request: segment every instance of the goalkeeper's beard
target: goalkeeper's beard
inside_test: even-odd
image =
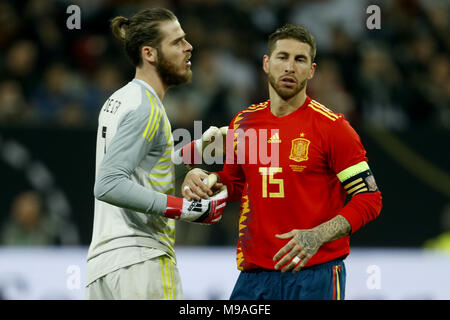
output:
[[[180,85],[186,83],[190,81],[192,77],[192,71],[189,69],[185,72],[181,74],[177,72],[177,69],[175,64],[165,57],[161,50],[158,50],[158,62],[156,66],[157,71],[163,82],[168,86],[173,86]]]

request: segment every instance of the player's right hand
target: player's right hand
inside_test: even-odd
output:
[[[197,200],[189,200],[168,195],[166,210],[164,216],[168,218],[203,224],[212,224],[220,221],[223,211],[225,208],[227,203],[228,195],[226,187],[223,187],[221,191],[207,200],[203,199]]]
[[[181,186],[182,196],[188,200],[192,200],[209,199],[209,196],[213,195],[213,193],[221,189],[224,185],[216,180],[214,183],[210,184],[203,182],[208,176],[208,172],[198,168],[196,168],[191,170],[187,173],[183,182]]]

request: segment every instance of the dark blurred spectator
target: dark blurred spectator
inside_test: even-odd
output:
[[[317,62],[324,60],[331,69],[320,66],[316,76],[328,79],[329,90],[337,94],[336,99],[316,85],[315,91],[326,98],[330,106],[353,114],[348,116],[359,125],[375,124],[401,131],[416,125],[449,129],[448,82],[443,70],[447,69],[450,44],[448,1],[392,0],[359,1],[347,0],[293,1],[240,0],[138,1],[126,2],[105,0],[80,4],[82,16],[81,30],[68,30],[65,25],[67,2],[40,0],[9,2],[0,0],[0,81],[14,80],[18,84],[28,106],[35,105],[37,123],[44,125],[81,126],[95,126],[98,112],[106,96],[129,80],[121,77],[130,66],[126,59],[116,59],[122,46],[110,36],[109,19],[117,14],[127,15],[131,12],[151,6],[164,6],[176,11],[194,48],[192,60],[194,75],[192,83],[168,95],[168,111],[174,119],[173,127],[193,128],[193,120],[203,120],[206,125],[227,123],[232,115],[252,102],[265,100],[267,82],[261,70],[261,59],[266,50],[266,37],[276,27],[288,22],[305,25],[314,35],[318,44]],[[367,30],[365,22],[367,17],[366,8],[370,3],[381,6],[381,30]]]
[[[20,25],[19,17],[17,13],[12,5],[6,1],[0,1],[0,48],[2,52],[7,44],[19,33],[19,29]]]
[[[351,38],[356,39],[363,35],[366,30],[365,28],[366,8],[368,5],[364,1],[342,0],[319,0],[317,1],[303,1],[293,2],[288,22],[303,25],[314,35],[317,45],[320,50],[319,55],[324,52],[328,52],[332,50],[333,42],[333,35],[335,26],[339,25]]]
[[[333,60],[326,59],[319,62],[313,78],[308,85],[310,94],[316,99],[329,108],[334,112],[344,114],[347,120],[353,124],[355,119],[355,104],[351,95],[344,88],[339,67]]]
[[[429,99],[436,109],[436,122],[441,128],[450,129],[450,61],[448,55],[437,55],[431,59],[432,63],[429,64],[430,81],[425,82]]]
[[[361,49],[361,63],[357,78],[357,89],[355,93],[362,111],[365,123],[397,130],[407,129],[409,125],[409,120],[406,112],[403,108],[402,99],[405,93],[400,73],[387,49],[381,43],[365,43]]]
[[[323,55],[327,59],[336,63],[338,68],[336,71],[340,73],[340,81],[346,90],[353,94],[354,90],[356,90],[356,84],[357,70],[356,66],[360,64],[356,43],[344,29],[338,26],[334,26],[332,36],[332,50],[324,55],[321,51],[318,58],[319,62]]]
[[[84,92],[85,96],[84,103],[86,111],[90,119],[90,124],[95,124],[97,120],[99,111],[101,107],[112,93],[132,79],[124,79],[120,69],[115,65],[113,61],[105,61],[97,66],[90,82],[89,88]]]
[[[19,194],[12,202],[10,220],[7,221],[3,227],[1,235],[1,241],[2,245],[16,245],[23,246],[46,245],[53,245],[56,243],[55,230],[49,222],[45,213],[42,201],[38,193],[31,191],[27,191]]]
[[[0,124],[5,125],[28,124],[33,122],[33,110],[28,104],[24,95],[22,87],[20,83],[16,81],[12,80],[6,80],[0,83]]]
[[[42,81],[37,86],[32,98],[33,104],[39,114],[40,120],[48,124],[60,122],[72,126],[79,126],[84,125],[87,118],[83,103],[83,96],[86,84],[76,75],[70,71],[64,63],[57,62],[49,66],[44,75]]]
[[[3,70],[3,78],[20,82],[25,91],[25,95],[28,97],[27,93],[31,92],[36,85],[37,81],[36,67],[38,54],[38,47],[33,41],[26,39],[21,39],[14,42],[7,52],[5,60],[5,64]]]

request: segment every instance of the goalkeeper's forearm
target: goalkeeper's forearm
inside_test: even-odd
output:
[[[118,207],[124,208],[148,214],[152,214],[164,216],[168,218],[193,222],[204,223],[208,224],[218,222],[226,205],[227,194],[222,194],[209,200],[191,201],[181,198],[156,192],[140,185],[125,177],[116,177],[112,174],[99,175],[96,181],[94,189],[94,194],[97,199]]]

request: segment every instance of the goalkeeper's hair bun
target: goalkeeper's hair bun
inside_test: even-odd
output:
[[[126,35],[126,27],[130,24],[130,20],[129,19],[122,16],[118,16],[114,18],[113,18],[111,22],[111,26],[113,35],[118,39],[122,41],[125,41]]]
[[[117,16],[111,20],[111,27],[113,35],[122,42],[126,53],[134,67],[138,67],[142,65],[143,61],[141,55],[141,49],[144,45],[156,48],[161,44],[162,39],[164,39],[165,35],[160,29],[161,23],[168,21],[177,21],[176,16],[169,10],[162,8],[152,8],[140,11],[128,19],[128,18],[121,16]]]

